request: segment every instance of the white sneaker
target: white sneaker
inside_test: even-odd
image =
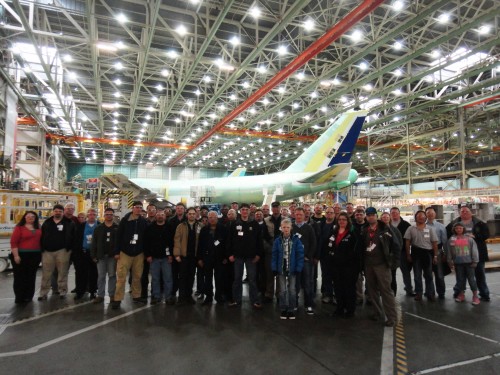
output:
[[[306,314],[309,315],[314,315],[314,311],[312,307],[307,307],[306,310]]]

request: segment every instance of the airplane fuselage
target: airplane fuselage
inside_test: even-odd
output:
[[[312,173],[291,173],[281,172],[265,175],[236,177],[183,180],[172,181],[155,179],[132,179],[131,181],[156,193],[173,203],[181,202],[190,205],[203,201],[215,203],[226,204],[234,201],[261,204],[266,196],[273,196],[278,200],[287,200],[309,194],[333,189],[337,190],[347,187],[357,180],[358,175],[355,170],[351,169],[347,180],[339,181],[332,181],[318,184],[314,183],[302,183],[298,181],[308,177]]]

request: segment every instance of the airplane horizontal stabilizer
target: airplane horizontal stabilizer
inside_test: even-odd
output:
[[[304,183],[310,183],[319,184],[336,181],[341,181],[348,180],[350,169],[351,171],[351,163],[345,163],[333,165],[319,172],[297,182]]]

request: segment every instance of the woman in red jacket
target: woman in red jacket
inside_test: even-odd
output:
[[[31,302],[34,295],[35,289],[36,273],[41,260],[41,247],[40,245],[41,231],[39,224],[38,215],[32,211],[27,211],[14,229],[11,239],[11,258],[14,274],[14,282],[13,287],[15,295],[15,303],[19,304]]]

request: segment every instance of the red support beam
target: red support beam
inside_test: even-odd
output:
[[[227,115],[207,133],[195,142],[194,148],[198,147],[214,134],[228,124],[270,91],[280,83],[291,75],[310,60],[336,40],[357,23],[380,5],[385,0],[365,0],[348,14],[341,20],[293,60],[290,63],[243,102]],[[171,161],[169,165],[174,165],[184,158],[187,154],[181,154]]]

